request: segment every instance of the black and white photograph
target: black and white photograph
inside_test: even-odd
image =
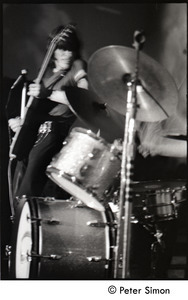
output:
[[[73,3],[62,3],[2,3],[2,12],[1,143],[1,281],[63,280],[109,282],[109,293],[113,295],[115,286],[110,284],[120,280],[147,281],[147,288],[133,292],[131,287],[127,293],[122,286],[118,294],[170,294],[168,287],[159,289],[152,288],[152,281],[186,281],[188,277],[188,236],[187,164],[187,3],[181,3]]]

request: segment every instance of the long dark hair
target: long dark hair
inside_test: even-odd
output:
[[[81,42],[79,38],[78,37],[75,26],[71,26],[71,30],[67,32],[66,33],[66,34],[57,44],[55,49],[60,49],[72,51],[74,55],[74,59],[77,59],[81,57],[80,50],[81,52]],[[49,35],[47,43],[47,47],[49,47],[50,43],[54,37],[64,30],[67,27],[63,25],[60,25],[55,28],[52,31]],[[52,59],[50,65],[53,69],[54,65],[54,59],[52,55]]]

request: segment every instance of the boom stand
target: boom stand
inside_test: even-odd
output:
[[[13,187],[12,184],[12,173],[11,171],[12,167],[12,163],[16,156],[10,153],[9,154],[8,174],[8,180],[9,198],[10,207],[11,211],[11,216],[10,218],[13,222],[15,214],[14,203]],[[25,81],[22,89],[21,106],[20,114],[21,124],[22,124],[24,118],[25,112],[26,101],[27,91],[27,82]]]
[[[117,235],[115,251],[114,278],[130,278],[130,257],[131,225],[132,203],[131,187],[132,167],[132,163],[135,157],[135,121],[137,106],[137,95],[138,73],[139,51],[140,47],[137,43],[136,52],[136,66],[135,77],[133,81],[127,82],[128,91],[127,96],[126,108],[125,121],[124,136],[122,156],[121,172],[120,191],[119,204],[120,202],[119,215],[117,229]]]

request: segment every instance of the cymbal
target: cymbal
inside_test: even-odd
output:
[[[178,140],[187,141],[188,140],[188,136],[179,134],[175,134],[173,135],[169,135],[163,136],[166,138]]]
[[[88,77],[91,90],[99,95],[98,96],[112,108],[121,114],[125,114],[127,91],[127,79],[135,75],[136,63],[136,50],[127,47],[111,45],[97,50],[90,58],[88,64]],[[178,94],[176,86],[172,78],[166,69],[161,66],[158,62],[141,52],[139,56],[139,79],[142,85],[137,88],[137,102],[138,106],[137,110],[136,119],[140,121],[153,122],[163,120],[175,112],[178,99]]]
[[[87,124],[88,128],[92,130],[92,131],[96,133],[100,130],[100,136],[104,138],[107,142],[112,143],[115,139],[122,138],[124,134],[124,127],[125,117],[121,114],[111,108],[107,105],[94,93],[87,90],[75,87],[66,87],[65,90],[66,95],[71,106],[77,117],[82,121]]]

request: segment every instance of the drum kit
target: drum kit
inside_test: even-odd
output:
[[[141,53],[139,46],[136,50],[121,46],[110,46],[99,49],[91,57],[88,64],[89,91],[74,87],[66,88],[65,92],[72,108],[80,120],[87,124],[89,129],[78,127],[73,128],[65,141],[61,150],[52,160],[46,171],[48,177],[73,197],[67,200],[61,200],[50,197],[22,197],[17,209],[14,223],[12,243],[10,252],[10,269],[11,277],[15,279],[87,279],[130,278],[130,267],[129,263],[130,251],[131,223],[140,223],[156,234],[155,228],[159,223],[177,218],[179,205],[186,199],[186,182],[182,180],[164,182],[159,180],[146,182],[136,182],[132,181],[135,146],[135,121],[151,122],[164,120],[175,111],[178,98],[175,84],[167,71],[154,60],[145,54]]]

